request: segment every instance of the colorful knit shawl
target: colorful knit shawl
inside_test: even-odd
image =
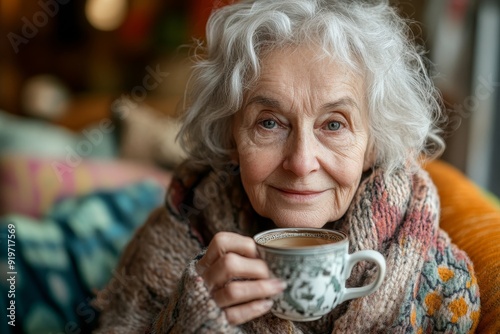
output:
[[[471,262],[465,253],[454,246],[445,232],[438,227],[439,219],[439,202],[436,190],[428,175],[423,171],[413,175],[400,171],[387,178],[380,172],[373,174],[363,182],[345,218],[333,226],[348,233],[351,244],[351,251],[366,249],[375,249],[384,254],[387,264],[387,276],[381,288],[370,296],[351,301],[343,314],[336,319],[334,325],[334,333],[388,332],[403,333],[426,333],[431,332],[460,333],[473,332],[478,323],[479,313],[479,291]],[[373,275],[368,264],[354,269],[350,283],[353,285],[365,284]]]
[[[174,180],[167,197],[167,211],[152,218],[129,248],[134,250],[136,259],[151,259],[144,262],[134,261],[132,257],[123,260],[122,270],[138,276],[143,282],[129,288],[128,296],[118,295],[107,298],[109,310],[104,310],[105,322],[111,327],[120,321],[121,331],[134,322],[135,329],[147,326],[149,321],[156,319],[150,331],[157,333],[399,333],[466,333],[474,331],[478,323],[480,304],[478,287],[471,262],[465,253],[454,246],[447,235],[439,227],[439,199],[435,188],[427,173],[420,169],[415,175],[401,169],[387,177],[381,170],[375,170],[363,179],[348,211],[340,221],[329,223],[324,227],[342,230],[348,234],[351,252],[366,249],[376,249],[384,255],[387,265],[386,277],[381,287],[371,295],[342,303],[319,321],[296,323],[277,318],[270,313],[239,326],[233,326],[228,323],[223,311],[216,305],[194,267],[212,236],[219,231],[229,231],[250,235],[261,229],[270,228],[259,224],[266,221],[252,210],[242,189],[238,176],[221,178],[219,174],[212,172],[200,178],[188,174]],[[353,268],[348,286],[366,285],[374,277],[376,269],[370,262],[363,262]],[[178,282],[164,281],[165,269],[169,275],[178,275]],[[123,314],[120,309],[141,310],[141,314]],[[150,290],[166,298],[152,300]],[[135,299],[133,308],[125,305],[131,297]],[[164,303],[161,311],[153,306]]]
[[[352,252],[365,249],[376,249],[385,256],[387,264],[387,276],[381,288],[372,295],[347,302],[319,321],[291,326],[321,333],[423,333],[434,332],[457,333],[474,332],[479,316],[479,291],[471,262],[465,253],[454,246],[445,232],[439,229],[439,200],[435,187],[427,174],[422,170],[415,174],[401,170],[388,177],[378,169],[363,180],[349,210],[342,220],[327,225],[327,227],[342,230],[348,234]],[[215,217],[225,217],[216,206],[207,210],[206,222],[215,224],[209,227],[212,234],[221,229],[245,233],[250,225],[249,215],[239,215],[237,226],[232,222],[226,226],[221,226],[221,221]],[[367,284],[375,274],[375,268],[369,263],[363,263],[353,269],[348,285],[355,286]],[[278,324],[275,318],[268,316],[246,324],[243,328],[260,333],[265,327],[267,332]],[[280,332],[284,329],[277,327],[274,332]]]

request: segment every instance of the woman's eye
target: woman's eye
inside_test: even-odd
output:
[[[336,131],[340,129],[341,127],[341,123],[336,121],[331,121],[333,122],[329,122],[327,125],[328,130],[332,131]]]
[[[263,127],[267,129],[271,129],[275,128],[277,124],[276,121],[275,121],[271,119],[267,119],[260,122]]]

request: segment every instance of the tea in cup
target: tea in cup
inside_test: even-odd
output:
[[[274,303],[271,312],[281,318],[294,321],[311,321],[319,319],[344,301],[369,295],[379,288],[385,276],[386,266],[385,259],[379,252],[372,250],[366,250],[358,251],[352,254],[348,253],[349,244],[347,236],[343,232],[333,230],[313,228],[281,228],[262,232],[254,236],[260,257],[267,263],[274,277],[284,280],[287,284],[287,288],[279,295],[274,298]],[[354,265],[361,261],[370,261],[375,263],[378,268],[376,279],[371,283],[362,287],[346,288],[345,284],[350,275]]]

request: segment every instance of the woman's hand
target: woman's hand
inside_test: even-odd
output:
[[[217,305],[225,311],[228,321],[234,325],[239,325],[258,317],[268,312],[272,306],[272,301],[268,298],[283,291],[286,285],[279,280],[270,278],[270,272],[266,263],[258,258],[256,246],[252,238],[229,232],[220,232],[214,236],[204,256],[197,264],[196,270],[203,278]]]

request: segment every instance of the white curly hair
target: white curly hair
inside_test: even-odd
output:
[[[232,134],[232,116],[241,109],[245,93],[259,77],[260,61],[266,53],[284,47],[315,43],[326,56],[333,57],[363,75],[367,89],[370,146],[374,151],[374,164],[390,173],[401,166],[415,165],[423,157],[435,157],[443,151],[445,144],[440,135],[439,125],[443,118],[440,95],[427,71],[427,61],[421,47],[413,40],[408,20],[401,17],[388,1],[330,0],[255,0],[239,2],[214,10],[209,19],[206,29],[206,45],[202,46],[202,55],[197,57],[186,92],[182,127],[179,136],[181,145],[186,149],[192,163],[217,168],[229,161],[234,145]]]

